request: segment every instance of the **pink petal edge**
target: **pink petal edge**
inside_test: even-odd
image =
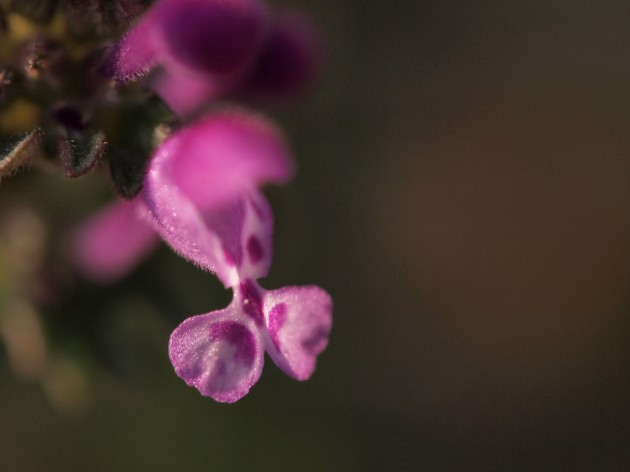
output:
[[[267,343],[267,351],[277,366],[290,376],[298,380],[307,380],[315,370],[317,356],[326,348],[332,324],[332,300],[328,293],[316,286],[292,286],[266,292],[263,303],[265,319],[269,336]]]
[[[258,380],[262,371],[264,360],[264,349],[260,334],[248,319],[241,316],[233,304],[226,309],[191,317],[182,322],[171,335],[169,343],[169,357],[177,374],[190,386],[194,387],[203,395],[225,403],[232,403],[243,397]]]
[[[293,173],[288,151],[280,134],[268,123],[241,112],[230,112],[207,117],[194,125],[176,132],[157,148],[148,170],[143,191],[143,198],[160,235],[177,253],[206,269],[216,273],[226,286],[232,286],[239,281],[238,266],[242,263],[241,251],[250,244],[249,239],[241,240],[243,224],[248,231],[246,236],[256,235],[264,256],[252,266],[245,267],[247,275],[263,276],[270,265],[272,216],[268,205],[262,196],[248,197],[258,185],[266,181],[285,182]],[[225,260],[225,245],[233,260]],[[251,219],[258,212],[258,221]]]
[[[114,60],[115,78],[122,83],[134,81],[148,74],[150,70],[156,66],[158,61],[158,54],[154,26],[156,19],[160,13],[158,6],[160,2],[151,8],[141,16],[136,24],[132,26],[115,47]]]

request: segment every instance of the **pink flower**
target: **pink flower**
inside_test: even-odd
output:
[[[110,282],[125,275],[150,253],[160,239],[155,229],[177,252],[208,270],[215,271],[211,261],[199,261],[194,258],[198,245],[212,243],[196,240],[190,229],[184,226],[176,219],[188,212],[201,221],[211,218],[216,209],[242,192],[268,182],[283,183],[291,179],[293,167],[289,151],[282,134],[274,124],[258,116],[234,109],[213,114],[175,132],[155,150],[142,193],[131,201],[117,200],[81,224],[72,234],[70,243],[75,264],[82,273],[95,281]],[[163,217],[156,222],[146,207],[153,208],[165,191],[169,196],[169,202],[160,204],[171,207],[170,219]],[[189,198],[193,190],[200,207],[193,208]],[[172,168],[173,162],[172,155],[180,156],[176,168]],[[205,231],[196,229],[206,236]]]
[[[237,75],[254,61],[267,33],[268,22],[266,6],[259,0],[160,0],[153,5],[128,32],[119,45],[115,63],[116,75],[119,80],[128,81],[146,74],[158,64],[173,74],[178,73],[218,81]]]
[[[252,280],[245,278],[234,290],[234,299],[227,308],[188,318],[175,329],[171,336],[169,344],[169,356],[177,374],[189,385],[198,389],[201,394],[222,402],[234,402],[242,398],[259,379],[263,365],[264,351],[268,353],[277,366],[296,380],[307,380],[315,370],[316,356],[326,348],[332,321],[332,303],[328,294],[317,286],[287,287],[277,290],[265,291]]]
[[[293,176],[293,168],[290,152],[280,131],[268,121],[258,116],[237,111],[228,111],[207,117],[169,137],[155,152],[149,166],[142,191],[142,197],[162,238],[179,254],[203,268],[213,272],[229,287],[235,279],[235,271],[246,271],[248,262],[241,251],[248,244],[237,239],[241,227],[249,223],[254,214],[265,214],[260,218],[265,230],[259,230],[257,244],[267,253],[256,265],[256,278],[265,275],[270,260],[272,216],[271,211],[263,197],[256,195],[256,188],[265,183],[285,183]],[[224,253],[232,257],[232,266],[225,265],[223,258]],[[259,213],[249,212],[250,207]]]
[[[292,173],[287,150],[280,135],[266,122],[250,117],[244,120],[235,114],[220,121],[202,122],[164,143],[151,161],[143,192],[146,205],[162,238],[178,253],[201,267],[213,271],[226,286],[234,290],[233,302],[225,309],[188,318],[172,333],[169,345],[169,356],[178,375],[189,385],[196,387],[202,394],[223,402],[233,402],[245,395],[260,376],[265,350],[283,371],[299,380],[305,380],[313,374],[317,355],[326,348],[331,322],[332,301],[326,292],[316,286],[292,287],[269,291],[262,289],[255,280],[267,274],[271,262],[273,217],[269,204],[256,187],[263,181],[284,182]],[[244,128],[250,131],[244,139]]]
[[[315,286],[289,287],[266,291],[256,281],[267,275],[272,259],[273,213],[260,188],[264,183],[285,183],[293,176],[293,165],[283,134],[266,119],[234,109],[205,116],[173,133],[153,152],[140,194],[133,201],[116,203],[89,221],[74,234],[78,267],[94,279],[108,281],[124,274],[150,252],[158,234],[175,252],[202,268],[214,273],[226,287],[233,290],[233,300],[227,308],[188,318],[175,329],[169,341],[169,356],[177,374],[189,385],[220,402],[234,402],[245,395],[261,375],[265,350],[280,368],[295,379],[306,380],[313,374],[318,354],[326,348],[332,321],[332,302],[327,292]],[[132,81],[156,69],[149,86],[180,116],[190,116],[220,95],[279,98],[300,92],[314,77],[321,57],[316,37],[305,19],[296,14],[271,15],[261,0],[158,0],[118,44],[115,55],[115,75],[119,82]]]
[[[293,169],[288,148],[282,135],[275,126],[260,117],[234,110],[211,115],[174,133],[157,148],[150,163],[141,194],[133,202],[116,204],[76,233],[82,267],[88,274],[106,279],[127,270],[145,254],[153,240],[152,230],[148,231],[147,221],[177,253],[199,266],[216,274],[223,284],[234,291],[233,301],[227,308],[186,319],[171,335],[169,346],[170,359],[178,375],[205,395],[222,402],[233,402],[245,395],[260,376],[265,350],[282,370],[299,381],[309,378],[314,371],[317,355],[325,349],[332,321],[330,296],[316,286],[290,287],[268,291],[261,288],[255,280],[267,275],[271,263],[273,216],[270,206],[257,187],[267,182],[283,183],[292,177]]]
[[[187,116],[217,97],[227,94],[246,94],[252,97],[281,98],[299,93],[312,82],[319,68],[321,52],[315,31],[306,18],[296,13],[272,14],[261,0],[161,0],[156,3],[125,36],[117,46],[114,68],[117,79],[122,82],[134,80],[158,68],[150,83],[153,90],[180,116]]]

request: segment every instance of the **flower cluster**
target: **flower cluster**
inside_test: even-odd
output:
[[[49,118],[45,124],[14,139],[1,163],[13,168],[42,151],[52,162],[59,158],[68,177],[80,177],[108,159],[110,174],[121,198],[84,223],[72,234],[76,266],[89,278],[107,283],[126,274],[162,239],[177,253],[203,269],[213,272],[234,295],[228,308],[188,318],[170,335],[169,354],[176,373],[188,384],[218,401],[233,402],[245,395],[260,376],[265,350],[281,369],[299,381],[311,377],[317,356],[326,346],[331,325],[331,298],[317,286],[288,287],[266,291],[256,281],[267,274],[271,263],[273,218],[270,206],[259,188],[266,183],[285,183],[294,175],[290,152],[280,129],[267,119],[237,106],[217,106],[217,99],[282,98],[301,90],[312,80],[318,64],[318,47],[305,19],[295,13],[275,12],[260,0],[159,0],[145,10],[147,2],[128,0],[109,2],[93,0],[85,7],[102,28],[88,53],[78,57],[61,51],[73,45],[41,46],[41,84],[33,85],[19,66],[4,69],[6,77],[24,76],[19,89],[23,97],[39,104]],[[29,11],[38,21],[51,22],[58,2],[23,2],[29,5],[48,5],[48,9]],[[69,62],[82,85],[75,94],[67,94]],[[67,0],[61,3],[67,18],[76,13],[79,2]],[[116,22],[134,22],[119,40],[115,40]],[[61,80],[50,71],[62,70]],[[18,54],[13,63],[25,62]],[[48,92],[36,100],[43,87]],[[63,84],[52,90],[53,81]]]

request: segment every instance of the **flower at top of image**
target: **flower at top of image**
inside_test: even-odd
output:
[[[331,296],[317,286],[288,287],[266,291],[256,281],[268,274],[272,256],[273,212],[259,188],[266,183],[286,184],[294,174],[293,160],[283,133],[272,121],[237,104],[218,104],[217,100],[274,100],[289,97],[306,88],[317,74],[322,59],[318,39],[308,20],[296,12],[275,12],[260,0],[137,0],[66,2],[13,2],[6,11],[0,8],[0,17],[12,48],[1,51],[0,84],[0,129],[5,145],[0,171],[9,176],[27,164],[42,164],[47,170],[59,168],[66,177],[76,179],[102,170],[104,161],[119,198],[70,230],[65,240],[76,272],[103,285],[122,278],[151,253],[160,239],[193,264],[216,275],[226,288],[233,290],[233,300],[227,308],[185,319],[174,331],[169,342],[169,357],[178,376],[205,395],[221,402],[233,402],[245,395],[260,376],[265,350],[283,371],[301,381],[312,375],[318,354],[326,348],[332,320]]]
[[[307,18],[296,12],[272,12],[261,0],[163,0],[156,3],[129,31],[117,46],[114,66],[116,78],[123,83],[134,81],[161,65],[159,70],[150,80],[152,89],[180,116],[186,116],[203,106],[204,102],[224,94],[245,92],[250,96],[272,96],[278,98],[298,92],[311,82],[316,75],[320,60],[317,37]]]

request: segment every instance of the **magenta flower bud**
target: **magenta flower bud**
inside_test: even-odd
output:
[[[149,220],[145,215],[146,211],[141,201],[137,199],[132,201],[120,200],[113,203],[106,207],[86,221],[72,233],[69,243],[72,250],[75,265],[81,272],[92,280],[103,283],[111,282],[128,273],[141,261],[150,254],[160,239],[151,226]]]
[[[156,65],[162,65],[168,74],[184,74],[209,78],[214,81],[238,75],[251,66],[261,47],[267,31],[267,16],[263,4],[256,0],[161,0],[154,5],[127,34],[119,44],[116,59],[116,75],[119,80],[126,81],[145,74]]]
[[[265,32],[265,15],[261,4],[251,0],[210,1],[188,0],[178,0],[176,7],[164,11],[159,26],[161,33],[161,43],[166,59],[175,66],[181,66],[196,73],[212,75],[232,75],[248,67],[257,54]]]
[[[305,16],[295,12],[285,12],[278,15],[275,20],[269,35],[255,65],[245,77],[237,89],[237,93],[239,92],[264,98],[279,98],[291,96],[302,92],[310,86],[317,77],[322,65],[322,49],[321,41],[316,29]]]

